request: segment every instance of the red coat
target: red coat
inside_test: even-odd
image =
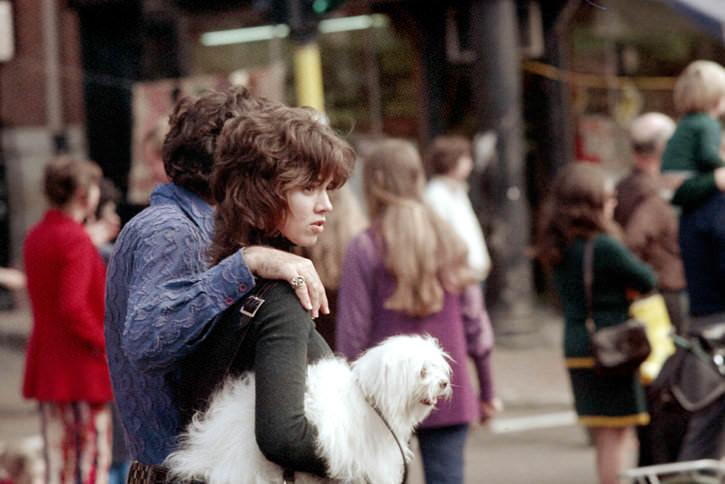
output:
[[[24,397],[41,401],[64,402],[74,401],[107,402],[113,400],[106,359],[103,322],[104,316],[105,263],[82,225],[57,210],[49,210],[41,222],[31,229],[24,243],[24,258],[28,289],[34,320],[33,329],[28,343],[23,391]]]

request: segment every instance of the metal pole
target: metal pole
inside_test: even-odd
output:
[[[294,54],[295,76],[297,104],[301,106],[310,106],[322,112],[325,111],[322,73],[319,46],[315,41],[299,44],[295,48]]]
[[[365,56],[366,74],[368,90],[368,98],[370,125],[370,132],[375,136],[382,136],[383,132],[382,109],[382,95],[380,87],[380,76],[378,64],[375,55],[375,33],[372,27],[366,31]]]

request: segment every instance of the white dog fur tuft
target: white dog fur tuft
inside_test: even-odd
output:
[[[449,358],[431,336],[402,335],[389,338],[366,352],[350,365],[340,357],[325,358],[309,366],[305,399],[305,415],[318,431],[317,452],[327,461],[330,479],[325,480],[310,474],[298,472],[295,476],[297,484],[342,482],[353,483],[400,484],[405,467],[396,440],[371,404],[380,411],[394,432],[405,454],[406,463],[413,456],[408,444],[415,426],[429,414],[439,398],[450,398],[451,392]],[[213,397],[206,412],[196,415],[182,436],[179,448],[166,459],[165,464],[170,470],[170,477],[181,481],[202,480],[209,484],[262,484],[282,482],[282,468],[264,458],[257,445],[254,433],[254,374],[248,373],[240,377],[230,378]]]

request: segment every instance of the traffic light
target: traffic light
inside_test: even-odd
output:
[[[346,0],[312,0],[311,10],[317,15],[322,15],[336,8],[342,4]]]
[[[305,43],[313,39],[317,32],[317,26],[323,15],[333,10],[345,2],[345,0],[255,0],[252,7],[270,21],[277,23],[283,23],[289,26],[291,34],[298,42]]]

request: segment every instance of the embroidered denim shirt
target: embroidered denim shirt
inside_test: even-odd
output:
[[[117,239],[107,272],[105,323],[105,336],[113,391],[126,432],[131,457],[147,464],[160,464],[173,449],[180,430],[180,418],[173,392],[167,379],[177,371],[180,359],[192,350],[206,331],[212,318],[253,288],[253,277],[244,263],[241,249],[209,270],[205,252],[211,239],[214,213],[212,207],[198,197],[177,185],[158,185],[152,193],[149,206],[127,223]]]

